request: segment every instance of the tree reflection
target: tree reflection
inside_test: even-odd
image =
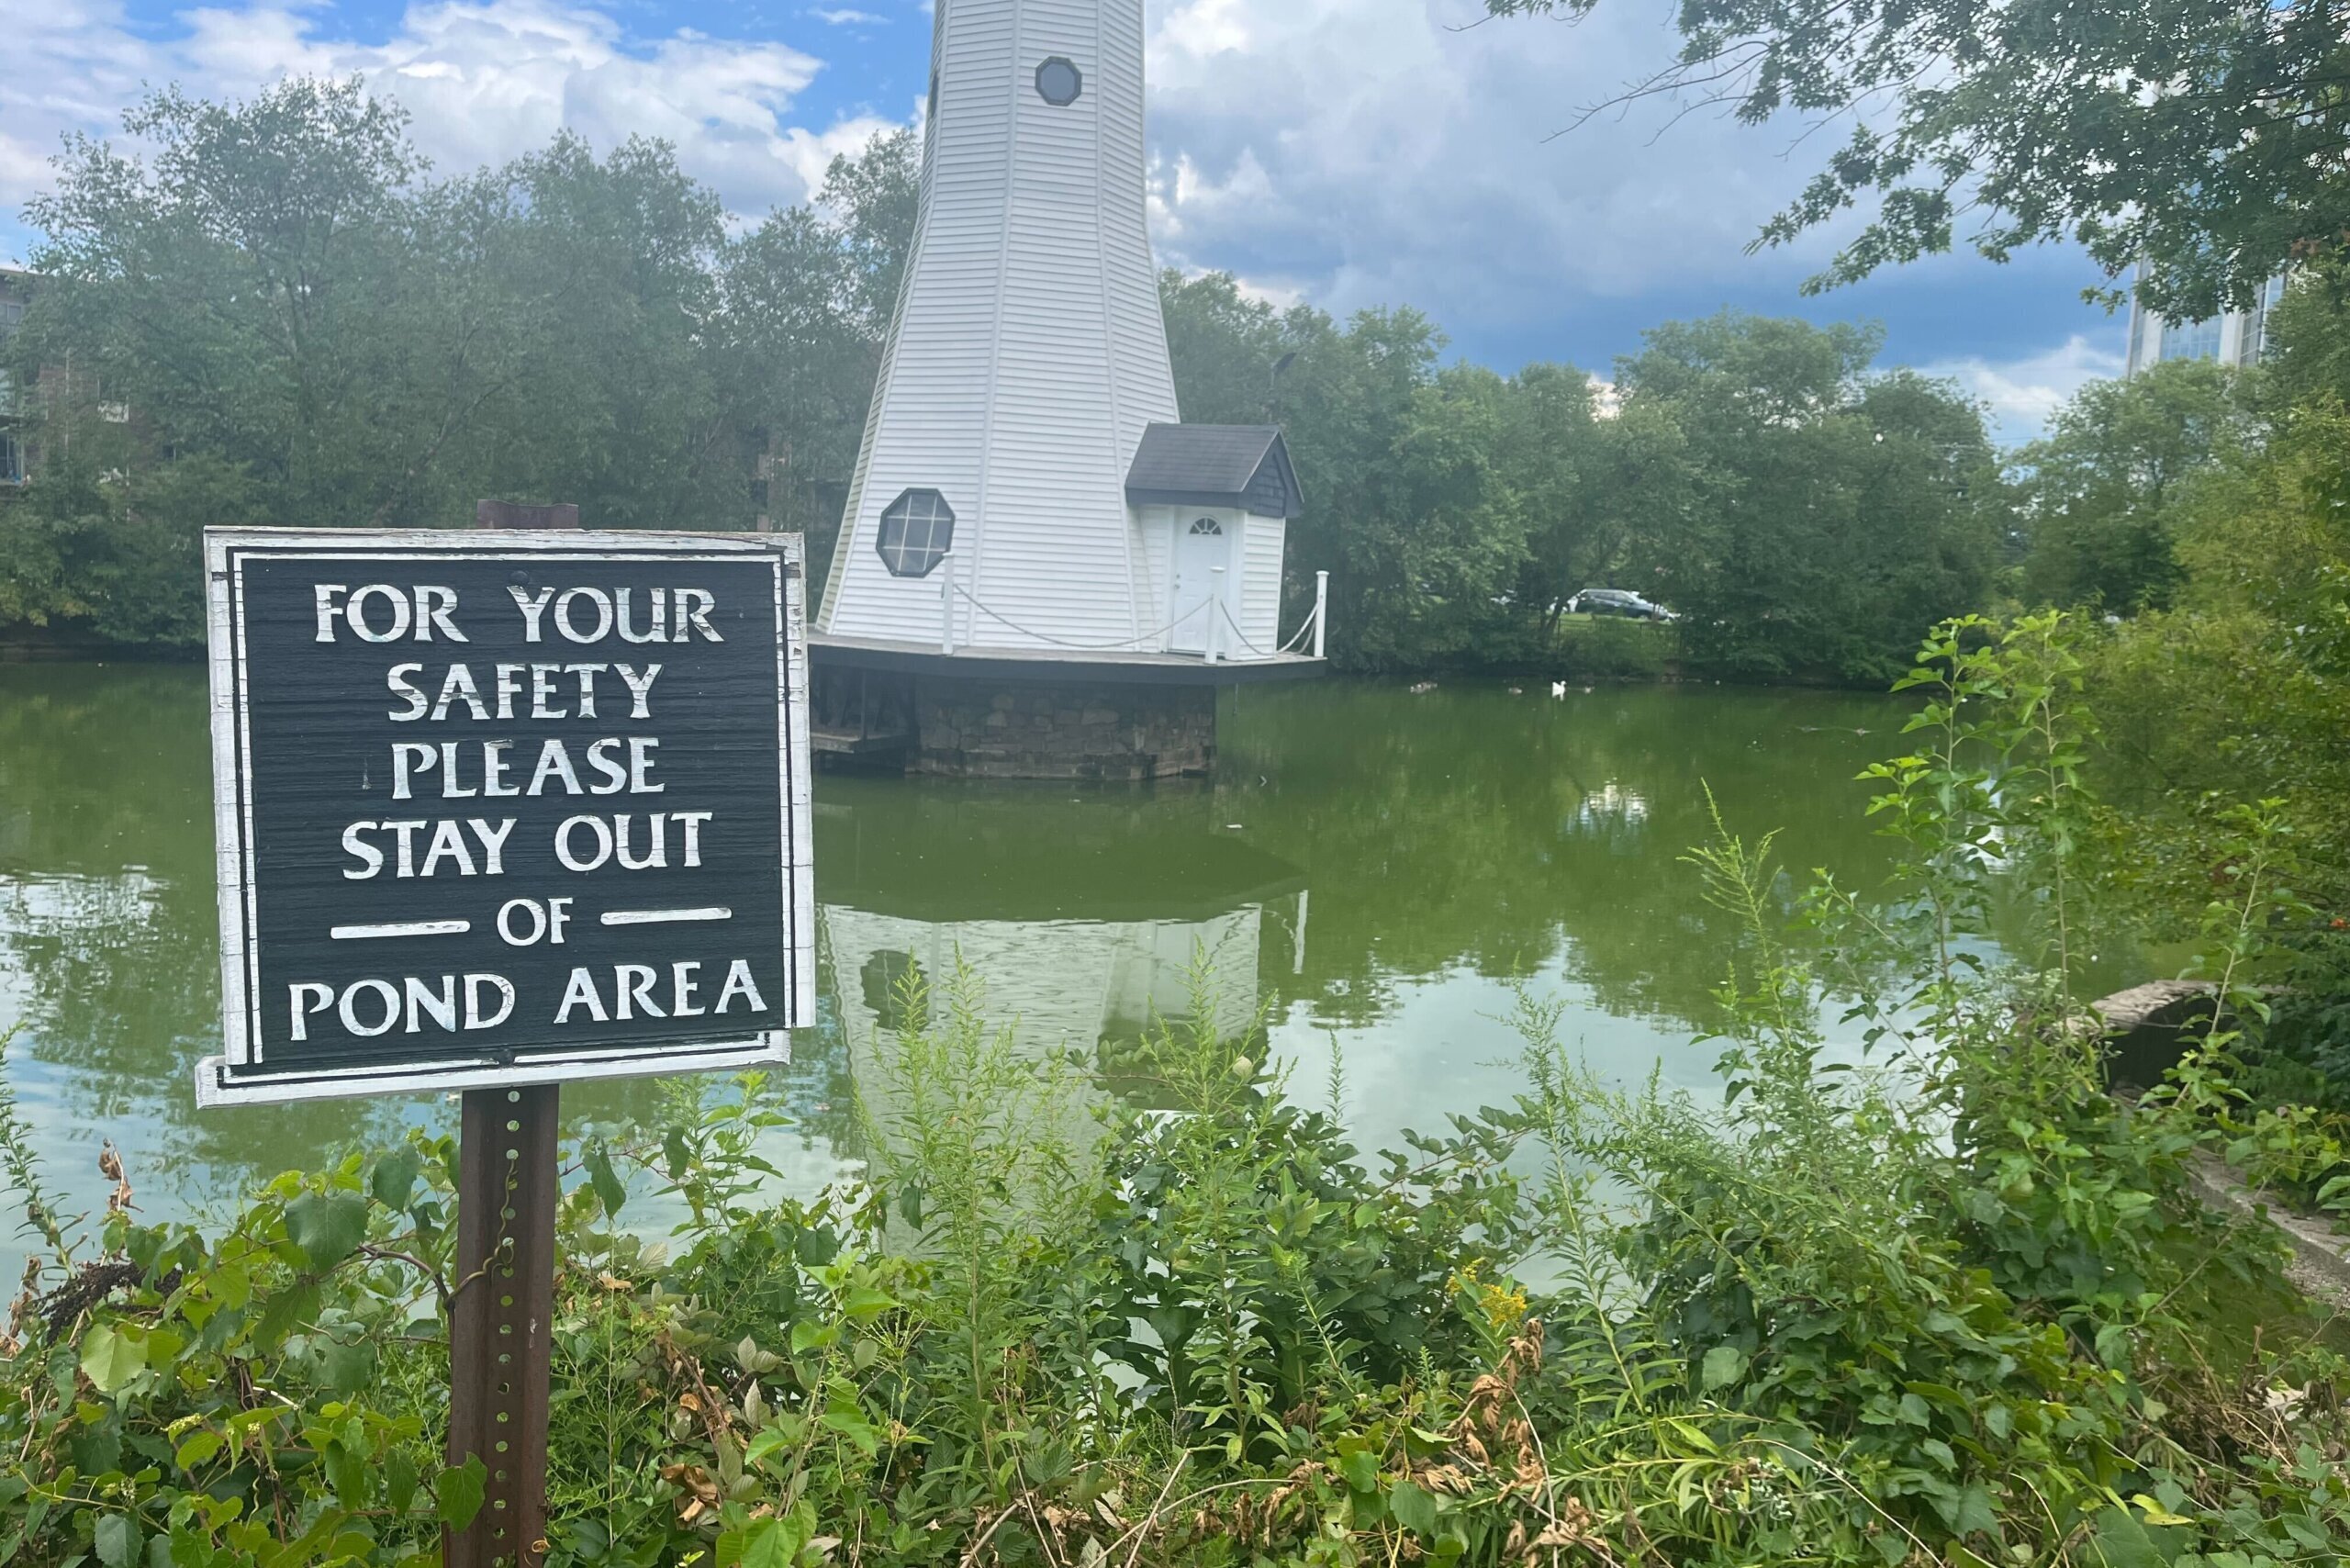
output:
[[[1734,935],[1678,857],[1708,835],[1707,788],[1732,825],[1754,834],[1777,828],[1783,866],[1827,867],[1872,885],[1890,861],[1863,816],[1867,793],[1852,778],[1891,742],[1903,711],[1877,696],[1729,689],[1605,688],[1553,700],[1542,686],[1515,696],[1496,682],[1411,696],[1390,683],[1327,683],[1310,689],[1242,692],[1226,709],[1215,813],[1244,823],[1250,841],[1303,867],[1314,894],[1304,974],[1292,975],[1288,949],[1264,955],[1268,991],[1334,1025],[1366,1023],[1385,1010],[1396,982],[1463,964],[1488,977],[1517,974],[1557,956],[1608,1011],[1695,1025],[1711,1017],[1710,993]]]

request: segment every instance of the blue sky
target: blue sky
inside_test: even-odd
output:
[[[1794,147],[1800,124],[1754,129],[1650,106],[1551,140],[1575,110],[1668,58],[1675,39],[1660,0],[1616,0],[1590,22],[1477,25],[1480,0],[1147,0],[1155,234],[1162,261],[1192,269],[1227,268],[1269,297],[1345,312],[1386,303],[1418,306],[1445,328],[1458,353],[1508,370],[1534,359],[1563,359],[1604,375],[1653,322],[1723,308],[1885,322],[1887,361],[1954,375],[1990,404],[2003,434],[2019,440],[2082,380],[2116,370],[2121,324],[2078,297],[2098,276],[2076,252],[2048,250],[2000,267],[1967,256],[1934,260],[1815,299],[1798,290],[1835,243],[1824,234],[1782,252],[1744,253],[1757,226],[1801,185],[1830,137]],[[913,116],[926,79],[927,0],[215,0],[202,6],[129,0],[11,0],[15,62],[0,85],[0,249],[21,258],[33,241],[17,215],[65,131],[109,132],[143,84],[176,81],[199,95],[237,95],[289,71],[356,72],[411,110],[417,140],[446,168],[512,155],[566,124],[602,147],[634,130],[666,136],[739,214],[803,199],[832,155]]]

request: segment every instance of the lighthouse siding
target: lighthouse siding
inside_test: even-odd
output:
[[[939,18],[937,111],[929,131],[922,222],[821,625],[841,636],[935,640],[942,612],[939,578],[892,578],[875,552],[880,513],[908,488],[937,488],[957,515],[950,571],[957,588],[956,644],[968,647],[1146,646],[1156,625],[1136,565],[1143,544],[1124,500],[1124,475],[1146,423],[1175,418],[1175,400],[1145,221],[1140,0],[958,0]],[[1084,76],[1075,102],[1055,106],[1036,90],[1037,65],[1058,55]]]
[[[1237,620],[1245,646],[1233,652],[1241,657],[1273,654],[1280,641],[1279,622],[1281,595],[1281,577],[1286,525],[1281,518],[1243,514],[1241,589]]]

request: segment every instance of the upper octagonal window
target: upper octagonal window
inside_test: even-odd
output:
[[[1077,101],[1083,90],[1083,75],[1072,61],[1061,56],[1052,56],[1042,62],[1035,71],[1035,85],[1039,95],[1047,103],[1058,107],[1068,106]]]

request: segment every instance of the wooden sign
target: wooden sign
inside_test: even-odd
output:
[[[213,529],[207,533],[225,1050],[197,1067],[198,1103],[222,1104],[705,1070],[788,1059],[788,1034],[815,1015],[804,574],[796,535]]]

